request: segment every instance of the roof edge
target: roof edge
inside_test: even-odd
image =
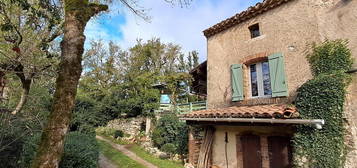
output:
[[[325,123],[326,122],[322,119],[270,119],[252,118],[180,118],[180,120],[193,121],[202,121],[221,122],[232,122],[251,123],[260,123],[279,124],[307,124],[315,126],[318,129],[322,129],[322,127]]]
[[[206,38],[208,38],[212,36],[230,28],[245,21],[264,13],[281,5],[288,2],[292,1],[294,0],[265,0],[262,2],[260,2],[253,6],[248,7],[247,9],[239,13],[214,25],[209,28],[204,30],[203,32]]]

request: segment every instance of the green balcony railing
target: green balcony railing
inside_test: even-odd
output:
[[[160,104],[160,106],[158,110],[155,110],[156,113],[166,113],[175,112],[178,114],[185,114],[194,111],[202,110],[207,109],[207,105],[206,101],[201,101],[197,102],[193,102],[181,104],[179,104],[175,106],[172,104]]]

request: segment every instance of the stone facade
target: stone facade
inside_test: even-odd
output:
[[[289,96],[294,98],[296,89],[312,77],[308,63],[305,57],[310,48],[309,45],[315,42],[320,42],[326,39],[334,39],[338,38],[349,39],[351,48],[355,58],[357,58],[357,46],[352,44],[357,44],[357,33],[353,32],[357,29],[357,23],[353,21],[356,17],[356,1],[328,0],[294,0],[274,9],[273,9],[215,35],[208,38],[207,42],[208,52],[208,107],[213,108],[226,107],[234,105],[231,100],[231,92],[230,67],[233,64],[244,63],[244,70],[247,72],[247,65],[257,60],[262,59],[269,54],[278,52],[283,53],[285,60],[285,71],[288,84]],[[260,26],[261,36],[256,38],[251,39],[248,27],[258,22]],[[249,89],[249,73],[244,73],[245,81],[244,80],[245,89]],[[245,90],[245,100],[250,101],[250,96],[248,90]],[[252,105],[252,102],[247,103]]]
[[[273,104],[281,103],[288,104],[292,103],[295,98],[297,89],[304,83],[312,77],[308,62],[305,58],[310,49],[311,44],[317,42],[321,42],[327,39],[349,39],[349,46],[356,61],[354,67],[357,68],[357,0],[293,0],[273,9],[268,11],[236,25],[212,36],[207,39],[208,56],[207,67],[208,74],[207,83],[207,101],[209,109],[242,105]],[[250,83],[248,65],[255,62],[265,60],[271,53],[281,53],[284,55],[286,80],[288,88],[288,97],[278,98],[252,98],[250,94]],[[353,82],[348,89],[348,94],[346,100],[346,120],[348,133],[346,137],[346,142],[349,146],[349,150],[345,167],[350,168],[357,167],[354,163],[357,158],[357,75],[353,74]],[[237,155],[236,140],[235,136],[240,132],[241,127],[227,127],[217,126],[216,129],[213,151],[213,165],[220,167],[226,167],[223,155],[224,144],[222,139],[224,131],[228,131],[231,141],[228,145],[229,161],[229,168],[242,167],[241,161]],[[244,92],[244,100],[239,102],[232,102],[231,74],[230,66],[233,64],[243,64]],[[248,27],[259,22],[261,36],[251,39]],[[250,127],[256,131],[263,130],[268,131],[274,128],[259,129]],[[263,167],[268,167],[266,161],[263,160]],[[261,144],[266,144],[263,136]],[[275,127],[275,130],[281,128]]]

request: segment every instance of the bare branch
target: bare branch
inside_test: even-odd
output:
[[[193,0],[164,0],[167,2],[173,5],[177,5],[176,4],[180,5],[180,7],[186,7],[190,5]]]
[[[143,19],[144,20],[149,22],[151,18],[146,14],[146,9],[140,6],[137,2],[138,1],[132,0],[120,0],[121,3],[125,6],[132,12],[137,16]]]

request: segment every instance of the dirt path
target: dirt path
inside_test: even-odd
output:
[[[134,153],[125,148],[124,146],[116,144],[100,136],[96,136],[97,139],[107,142],[109,144],[115,149],[121,152],[129,157],[134,160],[148,168],[156,168],[158,167],[146,161],[138,156]],[[109,168],[111,168],[110,166]]]
[[[99,158],[99,162],[98,160],[99,164],[99,168],[119,168],[116,166],[107,158],[101,153],[100,152]]]

